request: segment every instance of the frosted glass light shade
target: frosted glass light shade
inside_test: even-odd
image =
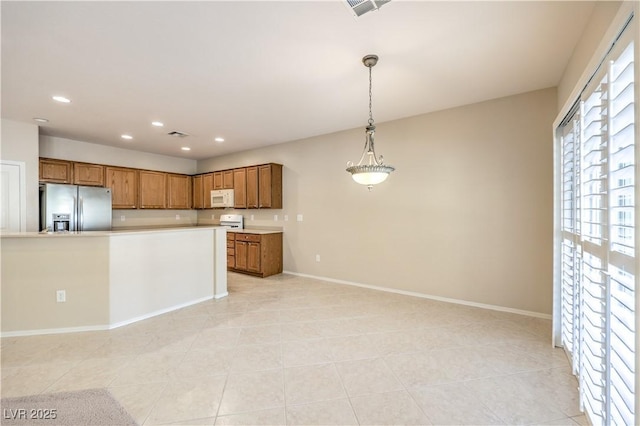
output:
[[[366,185],[375,185],[385,181],[388,176],[388,172],[361,172],[352,174],[353,180],[359,184]]]

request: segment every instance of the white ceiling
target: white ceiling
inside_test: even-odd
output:
[[[198,160],[237,151],[365,126],[368,115],[368,74],[360,59],[366,54],[378,54],[381,60],[373,70],[373,112],[376,123],[557,85],[593,9],[594,2],[563,1],[392,1],[377,11],[355,19],[342,1],[76,2],[2,2],[2,118],[34,123],[34,116],[50,120],[40,128],[43,134]],[[73,103],[64,105],[50,100],[52,95],[67,95]],[[175,130],[190,134],[182,140],[165,134]],[[153,119],[166,123],[164,128],[152,127]],[[135,138],[128,142],[119,137],[126,132]],[[214,136],[224,136],[225,143],[213,142]],[[191,146],[191,152],[180,151],[180,146]]]

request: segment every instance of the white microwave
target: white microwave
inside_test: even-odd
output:
[[[234,189],[224,189],[222,190],[212,190],[210,194],[212,208],[219,208],[234,207]]]

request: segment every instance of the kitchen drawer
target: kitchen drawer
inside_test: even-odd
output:
[[[227,241],[234,240],[235,240],[235,236],[236,234],[232,232],[227,232],[226,236],[227,240]]]
[[[235,248],[235,240],[227,240],[227,247],[230,248]]]
[[[261,235],[251,234],[242,234],[238,233],[237,235],[236,233],[236,241],[258,242],[262,241],[261,240]]]
[[[227,256],[235,256],[235,248],[227,247]]]

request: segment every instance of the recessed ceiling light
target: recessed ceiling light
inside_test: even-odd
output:
[[[122,134],[121,137],[122,139],[131,140],[134,138],[130,135],[126,134]]]
[[[53,96],[52,99],[58,102],[63,103],[70,103],[71,101],[71,100],[65,97],[61,96]]]
[[[224,142],[225,139],[221,137],[215,137],[215,139],[213,139],[217,142]]]
[[[158,127],[162,127],[165,125],[161,122],[157,121],[153,121],[151,124],[154,126]]]
[[[49,120],[45,118],[34,117],[33,120],[41,123],[45,123],[49,122]]]
[[[182,146],[181,150],[185,151],[189,151],[192,149],[189,147],[185,147],[187,146],[183,147]]]

